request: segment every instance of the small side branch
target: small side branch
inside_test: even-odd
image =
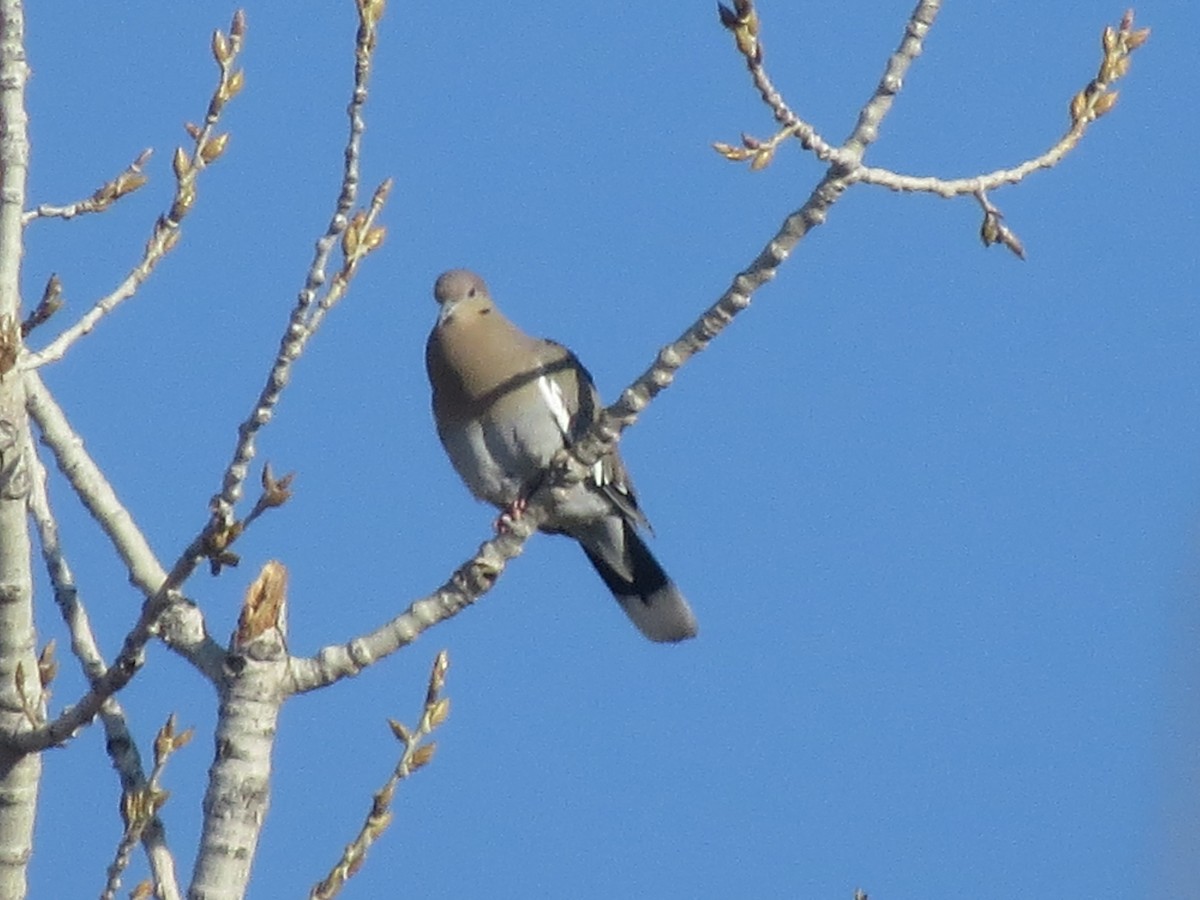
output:
[[[1150,28],[1133,30],[1133,12],[1128,11],[1117,29],[1107,25],[1102,34],[1103,57],[1097,75],[1081,90],[1074,95],[1069,105],[1070,125],[1067,131],[1045,152],[1018,165],[984,174],[954,179],[900,174],[886,169],[863,167],[856,173],[856,181],[879,185],[895,191],[932,193],[943,198],[980,194],[1020,182],[1035,171],[1054,167],[1078,145],[1090,125],[1115,107],[1119,93],[1111,88],[1114,82],[1128,73],[1131,62],[1131,54],[1149,39]]]
[[[389,724],[394,735],[403,744],[403,752],[391,776],[374,796],[371,808],[357,836],[345,849],[341,857],[326,877],[310,890],[310,900],[329,900],[337,895],[348,880],[360,870],[365,861],[367,852],[392,821],[393,815],[391,807],[398,784],[431,761],[437,744],[422,742],[449,717],[450,699],[441,696],[448,667],[448,653],[444,650],[437,655],[432,668],[424,706],[417,729],[412,730],[397,720],[391,720]]]
[[[55,600],[70,635],[72,653],[78,660],[88,682],[94,686],[107,674],[108,668],[97,644],[87,611],[79,597],[73,574],[63,554],[59,543],[58,528],[50,508],[47,493],[47,472],[32,452],[30,441],[30,456],[33,477],[28,501],[30,513],[37,531],[42,554],[53,589]],[[29,734],[29,738],[42,738],[32,750],[41,750],[60,743],[90,721],[98,709],[99,705],[84,712],[73,714],[65,720],[61,717],[40,730],[42,734]]]
[[[795,137],[805,149],[813,151],[820,160],[830,160],[836,149],[822,138],[813,126],[802,119],[791,109],[767,73],[764,64],[764,50],[760,35],[760,20],[751,0],[735,0],[732,9],[719,3],[718,8],[721,24],[732,33],[738,51],[743,57],[756,89],[764,103],[770,108],[775,119],[782,127],[775,135],[764,141],[742,134],[742,148],[722,143],[713,144],[715,150],[732,161],[751,160],[751,169],[758,170],[764,168],[769,164],[778,145],[790,137]]]
[[[212,499],[212,518],[207,530],[212,538],[225,547],[247,523],[238,523],[234,510],[243,493],[243,486],[256,451],[255,442],[259,430],[269,422],[290,378],[291,369],[322,322],[326,313],[344,297],[361,261],[384,241],[384,229],[375,225],[391,187],[390,179],[377,189],[367,210],[350,215],[358,195],[361,141],[365,128],[363,114],[380,19],[384,10],[384,0],[357,0],[359,26],[356,40],[354,85],[348,110],[349,132],[345,149],[341,187],[329,225],[316,245],[314,256],[280,342],[279,350],[252,412],[240,426],[232,458],[223,475],[221,491]],[[344,263],[322,295],[330,258],[340,242]],[[219,570],[220,560],[213,561]]]
[[[140,261],[113,292],[97,301],[92,308],[41,351],[27,354],[21,363],[24,368],[33,368],[60,360],[74,343],[93,330],[100,321],[126,300],[133,296],[165,257],[178,244],[181,223],[193,208],[197,197],[198,174],[222,155],[227,145],[228,134],[216,134],[216,127],[226,104],[240,92],[244,83],[244,73],[233,66],[242,47],[245,30],[245,15],[240,11],[234,16],[228,37],[218,30],[214,33],[212,51],[219,69],[218,83],[210,100],[203,126],[187,125],[192,142],[190,150],[178,147],[172,161],[177,186],[170,209],[157,219]]]
[[[39,218],[59,218],[69,220],[80,215],[105,211],[121,198],[137,190],[147,183],[148,179],[143,172],[143,168],[153,152],[151,148],[147,148],[121,173],[100,187],[88,198],[63,206],[55,206],[43,204],[32,210],[25,212],[23,216],[23,224],[27,225],[32,221]]]
[[[988,200],[985,191],[981,190],[976,193],[976,198],[984,212],[984,217],[980,232],[981,239],[985,247],[995,244],[1003,244],[1021,259],[1025,260],[1025,253],[1023,245],[1012,230],[1003,221],[1003,214]]]
[[[1097,74],[1072,99],[1069,105],[1070,127],[1045,153],[1012,167],[973,177],[953,179],[906,175],[879,168],[862,167],[856,174],[857,181],[884,186],[895,191],[931,193],[944,198],[972,195],[979,201],[984,213],[980,234],[985,245],[1002,244],[1024,260],[1024,248],[1014,232],[1002,222],[1002,213],[986,197],[987,192],[1018,183],[1034,172],[1054,167],[1079,144],[1090,125],[1115,108],[1119,94],[1111,86],[1129,72],[1132,53],[1149,39],[1150,28],[1133,29],[1133,10],[1128,10],[1117,28],[1106,26],[1101,36],[1102,58]]]
[[[1025,250],[1015,232],[1002,221],[1003,214],[986,196],[989,191],[1018,183],[1035,171],[1056,166],[1080,141],[1090,125],[1115,107],[1118,94],[1111,86],[1130,71],[1131,54],[1149,39],[1150,28],[1133,29],[1133,10],[1127,11],[1118,27],[1107,26],[1102,33],[1102,59],[1097,74],[1070,100],[1070,127],[1046,152],[1015,166],[985,174],[953,179],[905,174],[861,164],[866,150],[878,137],[880,125],[903,84],[905,72],[920,53],[926,35],[941,5],[940,0],[920,0],[909,19],[903,40],[892,56],[873,94],[861,110],[855,128],[841,147],[829,147],[792,109],[764,71],[760,20],[752,0],[735,0],[733,8],[718,5],[722,25],[732,33],[761,98],[783,128],[765,141],[743,133],[740,146],[715,142],[714,149],[730,161],[748,161],[752,170],[761,170],[771,163],[779,146],[788,138],[797,137],[803,147],[840,170],[849,183],[875,184],[897,191],[930,193],[946,198],[970,195],[976,198],[985,212],[980,232],[985,245],[1002,244],[1023,259]]]

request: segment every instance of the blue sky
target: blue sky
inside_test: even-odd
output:
[[[852,189],[731,329],[687,368],[621,444],[657,533],[652,547],[697,608],[701,637],[677,648],[644,642],[569,541],[538,536],[483,602],[353,682],[289,703],[282,718],[272,802],[251,894],[295,897],[320,876],[351,837],[396,756],[385,718],[414,719],[434,653],[449,649],[452,708],[435,763],[400,790],[393,826],[344,896],[480,896],[849,898],[857,885],[879,898],[1181,895],[1199,876],[1200,419],[1195,84],[1200,16],[1192,4],[1147,2],[1136,13],[1154,36],[1136,55],[1117,107],[1059,168],[992,195],[1028,248],[1026,263],[980,245],[975,204]],[[488,536],[492,511],[472,501],[443,457],[430,422],[421,348],[435,312],[429,288],[441,269],[467,265],[485,276],[506,312],[529,330],[569,343],[611,399],[726,286],[805,197],[822,170],[795,147],[760,174],[721,160],[708,145],[772,130],[711,3],[521,5],[466,1],[388,10],[368,109],[364,180],[397,180],[384,217],[389,237],[312,345],[259,449],[278,469],[298,471],[294,502],[259,521],[240,543],[243,567],[189,584],[218,638],[232,631],[241,595],[263,561],[277,557],[291,568],[291,649],[304,654],[378,626],[438,584]],[[163,560],[172,560],[196,531],[270,360],[337,186],[354,25],[349,1],[304,9],[282,2],[248,6],[247,88],[228,111],[229,152],[206,176],[180,246],[137,296],[45,376]],[[33,203],[81,198],[152,145],[151,184],[103,216],[31,227],[23,277],[28,299],[57,271],[69,304],[43,340],[124,277],[171,192],[170,153],[202,111],[215,76],[207,41],[233,7],[134,1],[29,10]],[[1068,102],[1099,64],[1099,33],[1124,7],[1085,0],[947,4],[868,160],[874,165],[951,177],[992,170],[1040,153],[1066,128]],[[911,4],[761,2],[768,67],[793,106],[833,141],[846,136],[899,38]],[[118,789],[95,728],[48,758],[33,879],[35,897],[96,893],[119,834]],[[124,698],[144,750],[169,711],[202,735],[170,764],[165,822],[181,867],[191,867],[214,716],[213,692],[161,646]],[[65,547],[110,654],[140,603],[95,527],[56,481]],[[82,682],[66,664],[55,700],[69,703]],[[46,595],[41,628],[65,641]]]

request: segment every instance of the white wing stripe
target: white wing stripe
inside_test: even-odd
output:
[[[538,389],[565,441],[570,435],[571,416],[566,404],[562,391],[558,384],[542,374],[537,381]]]
[[[569,411],[561,388],[558,383],[543,375],[538,378],[537,385],[540,394],[551,414],[564,440],[564,444],[569,443],[571,432],[571,415]],[[599,486],[604,486],[607,482],[603,459],[594,465],[592,475],[593,482]]]

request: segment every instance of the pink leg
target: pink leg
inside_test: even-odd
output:
[[[510,530],[512,523],[520,519],[528,505],[528,498],[520,495],[518,498],[503,508],[494,523],[495,530],[499,533],[504,533]]]

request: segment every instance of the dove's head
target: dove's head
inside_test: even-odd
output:
[[[440,307],[439,316],[439,323],[443,323],[450,319],[457,311],[471,309],[481,312],[492,309],[492,301],[486,284],[480,276],[466,269],[453,269],[440,275],[434,285],[434,297]]]

